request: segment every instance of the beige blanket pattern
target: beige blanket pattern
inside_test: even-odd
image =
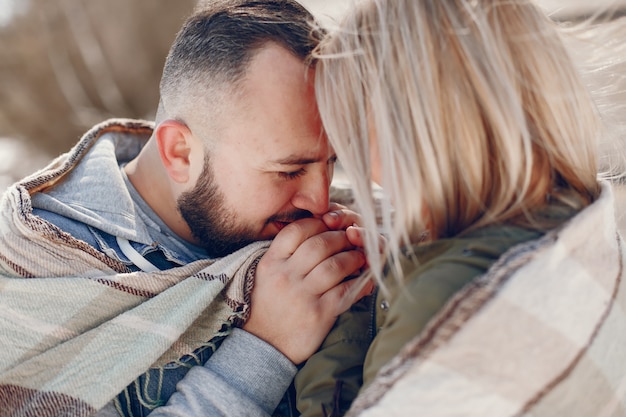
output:
[[[0,415],[46,416],[59,415],[88,416],[101,408],[150,367],[159,367],[220,339],[235,325],[245,318],[249,307],[249,292],[256,263],[268,246],[268,242],[259,242],[221,259],[194,262],[185,266],[155,273],[129,272],[124,265],[104,256],[99,252],[32,214],[29,195],[62,177],[98,137],[85,137],[71,153],[61,156],[48,167],[9,188],[0,199],[0,383]]]

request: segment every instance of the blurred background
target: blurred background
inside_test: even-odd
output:
[[[45,164],[49,159],[69,149],[90,126],[109,117],[152,118],[158,99],[158,84],[163,62],[174,36],[185,17],[193,10],[196,0],[0,0],[0,192],[10,184]],[[623,7],[626,1],[604,0],[539,0],[555,19],[576,21],[602,10],[608,5]],[[323,22],[332,20],[348,10],[351,0],[300,0]]]

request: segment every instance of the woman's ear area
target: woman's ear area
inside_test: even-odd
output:
[[[185,183],[189,181],[190,175],[191,155],[195,140],[191,131],[188,126],[179,121],[171,119],[167,119],[158,124],[155,129],[154,134],[160,157],[164,167],[174,182],[181,183]]]

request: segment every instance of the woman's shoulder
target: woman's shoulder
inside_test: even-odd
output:
[[[544,234],[538,231],[516,226],[504,225],[494,225],[475,230],[456,237],[442,239],[426,244],[417,245],[412,248],[413,256],[407,256],[403,263],[405,281],[407,285],[429,276],[444,279],[449,276],[468,275],[477,275],[485,272],[507,251],[516,245],[540,238]]]

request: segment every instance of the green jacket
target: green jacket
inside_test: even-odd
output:
[[[356,307],[349,314],[362,320],[340,320],[319,353],[308,362],[297,377],[300,405],[305,415],[339,414],[347,408],[354,391],[359,391],[347,414],[352,417],[413,416],[446,417],[459,415],[471,417],[534,416],[626,416],[624,389],[626,378],[626,317],[624,313],[626,304],[626,246],[616,226],[613,195],[610,184],[601,182],[602,192],[597,200],[577,213],[551,205],[535,225],[542,224],[546,233],[517,227],[490,227],[416,248],[420,262],[407,271],[401,290],[390,283],[391,297],[378,295],[370,300],[376,314],[368,323]],[[362,362],[364,387],[355,376]]]
[[[415,257],[403,261],[403,284],[388,273],[385,278],[385,289],[359,302],[349,311],[340,317],[319,351],[310,358],[296,377],[297,406],[303,417],[320,416],[337,416],[345,414],[357,394],[367,388],[382,367],[398,354],[403,346],[423,332],[429,322],[456,293],[476,278],[482,275],[506,252],[514,246],[541,238],[547,231],[560,226],[576,214],[576,210],[556,200],[533,213],[535,222],[532,228],[513,225],[494,225],[463,233],[453,237],[417,245],[412,248]]]
[[[406,343],[422,332],[429,321],[455,293],[475,278],[485,273],[501,255],[515,245],[540,238],[544,233],[512,226],[491,226],[449,239],[443,239],[427,244],[413,247],[418,263],[405,262],[406,284],[400,287],[397,280],[387,274],[385,281],[388,293],[382,291],[359,302],[348,312],[341,316],[318,352],[308,360],[296,377],[297,404],[302,416],[344,415],[361,388],[365,388],[374,378],[380,368],[394,357]]]

